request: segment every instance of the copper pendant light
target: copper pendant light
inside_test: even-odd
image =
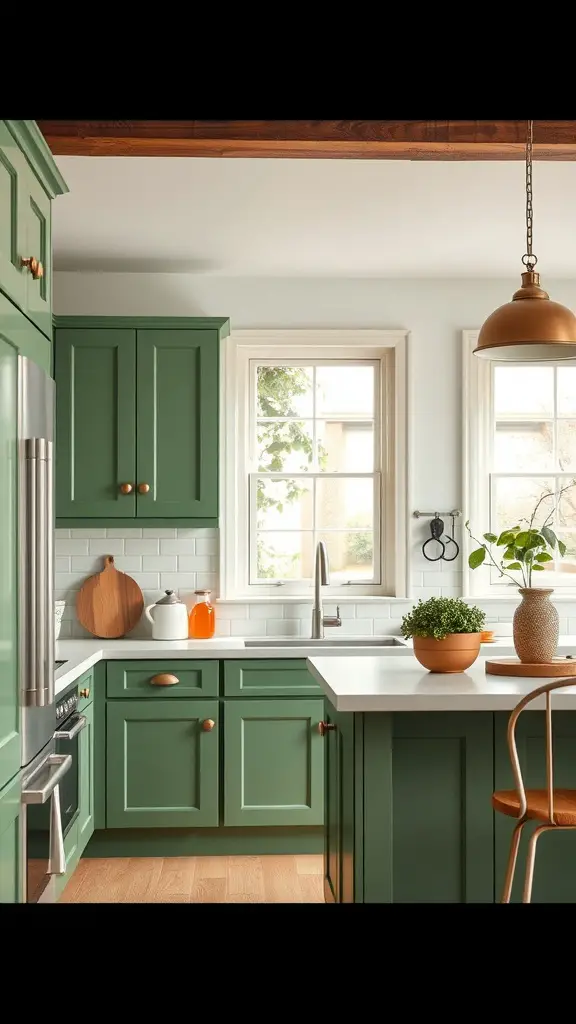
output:
[[[549,295],[540,286],[540,275],[535,270],[537,258],[532,251],[533,210],[532,205],[532,176],[533,120],[528,122],[526,152],[526,220],[527,250],[521,261],[527,270],[521,274],[522,285],[514,294],[512,300],[494,311],[486,320],[479,334],[477,347],[473,352],[480,357],[502,361],[556,361],[576,358],[576,317],[568,308],[550,300]]]

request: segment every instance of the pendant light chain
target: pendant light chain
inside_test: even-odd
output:
[[[536,256],[533,253],[533,202],[532,179],[533,141],[533,120],[527,120],[527,127],[526,156],[526,228],[527,250],[522,258],[522,262],[526,267],[527,271],[532,272],[538,261]]]

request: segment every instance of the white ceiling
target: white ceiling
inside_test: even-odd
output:
[[[330,276],[395,277],[512,276],[517,274],[524,249],[524,166],[522,162],[431,162],[158,158],[62,157],[56,159],[71,192],[55,201],[53,234],[56,269],[202,273],[232,276]],[[535,249],[545,276],[576,277],[576,163],[538,163],[534,169]]]

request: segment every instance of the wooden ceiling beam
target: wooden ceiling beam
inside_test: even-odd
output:
[[[427,120],[278,120],[114,121],[38,120],[38,124],[54,155],[106,156],[300,158],[319,159],[482,160],[520,160],[524,158],[526,120]],[[576,159],[576,120],[536,120],[534,124],[534,153],[536,158],[555,161]]]

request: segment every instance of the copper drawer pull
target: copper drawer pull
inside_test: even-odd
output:
[[[44,275],[44,270],[43,265],[40,261],[33,257],[22,257],[20,262],[22,267],[29,270],[34,280],[41,279]]]
[[[318,731],[321,736],[324,736],[328,731],[332,731],[336,729],[336,724],[320,721],[318,725]]]
[[[151,685],[160,686],[171,686],[179,683],[179,678],[173,674],[169,673],[161,673],[151,678],[149,681]]]
[[[215,721],[211,719],[207,719],[202,722],[202,731],[211,731],[215,726]]]
[[[142,483],[138,485],[138,492],[143,495],[149,493],[150,489],[150,485],[147,483]]]
[[[130,494],[133,490],[133,485],[130,483],[122,483],[119,487],[120,492],[125,495]]]
[[[82,698],[88,698],[90,695],[90,689],[88,688],[84,688],[79,691],[79,697]]]

